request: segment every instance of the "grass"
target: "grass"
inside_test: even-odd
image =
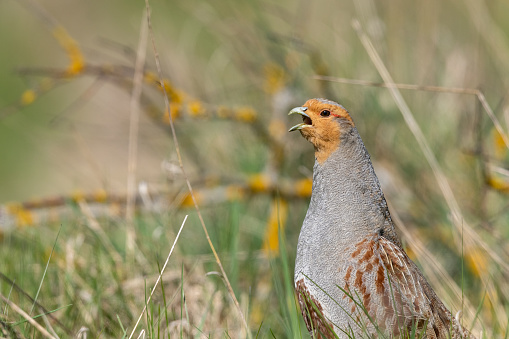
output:
[[[507,35],[507,4],[501,1],[486,3],[435,1],[418,4],[396,1],[385,4],[323,1],[311,4],[222,1],[214,6],[199,1],[151,2],[154,35],[169,96],[182,161],[211,239],[225,270],[221,273],[189,196],[170,133],[151,47],[147,51],[145,72],[140,106],[136,182],[147,182],[146,193],[138,195],[136,213],[126,218],[125,197],[129,159],[129,115],[134,69],[143,5],[135,3],[111,2],[68,3],[40,12],[34,2],[6,2],[0,16],[0,42],[9,55],[0,65],[0,153],[3,159],[0,165],[0,228],[3,237],[0,246],[0,294],[12,303],[0,302],[0,332],[5,336],[35,338],[44,335],[14,309],[23,310],[51,335],[112,338],[129,337],[140,314],[143,318],[133,335],[155,338],[248,337],[239,312],[225,283],[227,277],[253,338],[308,338],[293,292],[293,265],[298,234],[307,206],[306,180],[312,172],[312,148],[299,135],[285,133],[292,124],[285,114],[311,97],[327,97],[340,101],[351,113],[370,153],[410,257],[418,263],[441,298],[455,311],[462,309],[464,323],[487,338],[507,338],[509,306],[507,256],[508,190],[506,133],[507,43],[497,37]],[[430,150],[421,152],[422,142],[409,128],[388,89],[372,84],[335,83],[336,77],[378,83],[382,79],[350,21],[357,18],[394,81],[411,85],[397,93],[399,108],[403,99]],[[52,36],[57,21],[72,35],[84,56],[80,62],[72,43],[59,32],[60,46]],[[476,93],[423,92],[421,85],[476,89]],[[163,265],[186,214],[190,216],[164,272]],[[449,186],[458,207],[437,181],[437,168]],[[276,247],[267,253],[267,234],[277,235]],[[59,198],[35,203],[30,196]],[[451,208],[460,210],[461,220],[451,218]],[[94,25],[83,13],[98,13]],[[129,246],[128,231],[135,234],[134,248]],[[276,223],[282,227],[275,233],[267,231]],[[31,22],[21,31],[17,22]],[[437,162],[429,166],[429,151]]]

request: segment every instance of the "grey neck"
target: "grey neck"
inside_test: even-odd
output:
[[[395,232],[393,223],[380,185],[371,163],[370,157],[358,132],[355,127],[351,127],[342,133],[340,146],[321,164],[315,161],[313,176],[313,191],[308,214],[320,213],[322,217],[326,216],[325,220],[329,220],[332,225],[321,225],[327,227],[329,232],[343,232],[354,233],[355,237],[347,237],[351,239],[360,239],[371,234],[379,234],[401,246],[398,238]],[[310,214],[306,218],[315,219]],[[338,233],[336,237],[343,238]]]

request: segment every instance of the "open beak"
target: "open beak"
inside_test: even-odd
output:
[[[308,114],[304,112],[309,108],[305,107],[296,107],[289,112],[289,115],[295,114],[299,114],[302,116],[303,122],[294,126],[289,129],[289,133],[296,130],[300,130],[304,128],[308,127],[312,125],[312,121]]]

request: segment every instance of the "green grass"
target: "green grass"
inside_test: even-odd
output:
[[[284,132],[295,123],[285,114],[311,97],[327,97],[340,102],[349,110],[370,153],[392,211],[435,258],[431,259],[409,238],[402,240],[441,298],[456,311],[465,307],[464,324],[487,337],[507,338],[509,305],[507,270],[495,257],[506,258],[509,221],[507,187],[487,182],[487,173],[504,183],[509,180],[499,169],[507,168],[509,156],[485,111],[471,95],[407,90],[401,91],[452,189],[466,223],[476,229],[475,238],[486,242],[489,252],[459,234],[452,225],[450,211],[432,170],[386,88],[319,81],[312,77],[317,74],[378,82],[382,81],[350,23],[353,18],[359,19],[396,83],[482,89],[504,129],[508,129],[505,117],[509,44],[496,36],[508,36],[507,6],[502,0],[479,4],[446,1],[373,3],[323,0],[311,4],[226,1],[215,2],[185,1],[151,2],[154,32],[165,76],[184,94],[181,116],[174,122],[185,168],[197,193],[205,223],[254,338],[308,338],[293,292],[293,269],[298,233],[307,208],[307,198],[288,198],[288,214],[277,257],[267,257],[262,250],[271,203],[278,192],[246,193],[237,199],[223,195],[225,186],[244,185],[257,173],[266,173],[281,192],[312,173],[313,148],[298,135]],[[67,198],[63,206],[33,210],[33,226],[5,229],[0,245],[0,292],[48,330],[66,338],[87,330],[89,337],[111,338],[128,337],[145,304],[148,308],[136,332],[152,338],[233,338],[247,336],[193,208],[179,207],[187,192],[167,125],[160,122],[165,103],[155,86],[144,83],[140,129],[137,180],[148,182],[155,208],[139,207],[133,223],[137,241],[133,256],[126,248],[126,224],[121,204],[89,203],[97,217],[98,229],[70,197],[77,189],[87,194],[101,188],[112,194],[126,191],[129,102],[132,73],[123,69],[119,77],[99,78],[91,72],[68,78],[27,106],[17,104],[24,90],[38,87],[41,77],[59,81],[49,68],[65,70],[69,61],[32,5],[20,6],[15,2],[5,2],[0,12],[0,44],[7,53],[0,65],[0,203],[61,195]],[[46,8],[50,16],[59,21],[82,47],[87,65],[134,67],[134,56],[124,45],[136,51],[143,3],[89,1]],[[217,112],[219,105],[233,109],[251,106],[259,117],[255,124],[234,118],[226,119],[194,117],[186,111],[187,104],[196,100],[209,112]],[[5,303],[0,301],[0,329],[14,337],[39,338],[42,334]],[[146,302],[186,213],[188,219],[162,280],[150,302]],[[459,288],[459,293],[446,280],[434,264],[438,262]],[[42,67],[38,74],[14,72],[16,67]],[[147,68],[155,72],[152,48],[148,48]],[[59,217],[44,216],[47,211]]]

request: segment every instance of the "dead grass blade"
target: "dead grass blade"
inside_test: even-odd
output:
[[[169,253],[167,258],[152,289],[148,299],[146,300],[145,305],[137,321],[134,326],[130,335],[129,338],[130,339],[132,338],[137,327],[146,310],[147,306],[151,299],[153,294],[155,291],[159,283],[168,263],[171,255],[173,251],[178,240],[182,230],[188,217],[188,215],[186,215],[178,232]],[[144,331],[141,332],[144,333]]]
[[[52,335],[44,328],[18,306],[10,300],[6,298],[1,294],[0,295],[0,299],[2,299],[10,308],[21,316],[29,323],[37,329],[44,337],[52,339],[56,339],[59,338]]]
[[[26,298],[31,302],[35,304],[40,311],[48,316],[54,322],[61,328],[65,331],[67,335],[72,336],[71,330],[62,323],[58,318],[54,316],[52,312],[47,309],[41,304],[33,298],[23,289],[17,284],[4,274],[0,271],[0,280],[4,281],[11,286],[11,293],[13,289],[18,292]],[[10,292],[8,296],[10,296]]]

